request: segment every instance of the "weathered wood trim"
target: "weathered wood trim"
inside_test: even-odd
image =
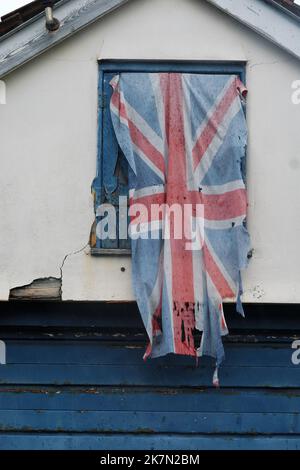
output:
[[[1,301],[0,306],[0,338],[4,339],[4,330],[14,328],[20,331],[24,326],[28,332],[31,327],[34,331],[39,326],[46,328],[77,328],[82,329],[87,328],[98,329],[102,333],[107,330],[116,329],[144,332],[144,327],[136,302],[123,302],[118,304],[109,302],[73,301],[55,302],[44,301],[34,302],[13,302]],[[244,304],[245,318],[237,314],[234,303],[225,303],[224,307],[225,315],[230,333],[245,332],[249,335],[267,334],[271,336],[288,336],[300,333],[300,324],[299,320],[300,306],[296,304]]]
[[[225,13],[228,14],[243,24],[252,29],[257,33],[299,59],[300,59],[300,19],[295,15],[283,12],[276,3],[269,0],[268,2],[260,0],[206,0],[210,3]]]
[[[5,75],[59,43],[113,10],[128,2],[130,0],[71,0],[67,1],[63,0],[55,5],[55,16],[60,22],[60,28],[55,32],[49,33],[45,26],[45,19],[43,15],[38,15],[32,20],[28,21],[12,32],[2,37],[0,41],[0,77],[4,77]]]
[[[116,255],[119,256],[129,256],[131,255],[131,251],[130,249],[126,249],[110,248],[112,249],[106,248],[91,248],[91,255],[96,256]]]
[[[11,289],[10,293],[9,300],[61,300],[61,279],[57,278],[49,277],[51,278],[40,279],[34,280],[31,284]]]

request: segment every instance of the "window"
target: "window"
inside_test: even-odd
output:
[[[245,64],[241,62],[220,62],[156,61],[116,61],[108,60],[99,62],[98,110],[98,141],[97,174],[93,184],[96,218],[91,238],[92,254],[128,254],[130,250],[130,240],[120,240],[116,237],[101,239],[97,236],[96,227],[102,216],[97,215],[97,208],[104,203],[111,204],[115,207],[117,215],[116,233],[118,233],[118,214],[119,196],[127,196],[128,190],[127,174],[128,170],[127,163],[118,146],[112,124],[109,105],[112,92],[110,81],[115,75],[124,72],[154,72],[169,72],[207,74],[238,75],[245,84]]]

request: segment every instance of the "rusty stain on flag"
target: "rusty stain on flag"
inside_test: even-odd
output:
[[[218,386],[218,368],[224,358],[222,336],[228,333],[222,304],[225,298],[236,299],[238,312],[244,315],[240,299],[242,291],[240,270],[247,266],[249,247],[249,236],[245,225],[247,202],[242,170],[247,142],[247,129],[243,106],[247,90],[237,75],[184,74],[176,73],[122,73],[115,76],[111,82],[114,91],[111,100],[111,113],[114,128],[119,145],[129,164],[129,188],[131,215],[130,221],[134,290],[139,309],[149,338],[149,344],[144,357],[154,358],[171,353],[195,356],[209,355],[216,359],[216,368],[213,379],[214,384]],[[184,229],[181,237],[175,236],[178,223],[172,211],[175,206],[183,209],[182,215],[185,219],[185,207],[191,208],[188,219],[199,243],[196,247],[188,245],[191,240]],[[201,332],[200,346],[195,344],[196,332]],[[164,209],[156,211],[152,210],[154,206]],[[145,207],[145,211],[133,209]]]

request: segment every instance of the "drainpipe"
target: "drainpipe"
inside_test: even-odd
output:
[[[58,30],[60,26],[60,24],[59,20],[53,17],[53,7],[54,1],[52,0],[42,0],[42,3],[45,9],[46,27],[49,32],[52,32]]]

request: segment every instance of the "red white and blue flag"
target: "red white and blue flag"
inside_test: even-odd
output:
[[[236,75],[183,74],[175,73],[123,73],[114,77],[112,81],[111,115],[118,143],[129,164],[130,227],[132,251],[133,281],[135,295],[150,342],[145,355],[155,357],[173,353],[195,356],[208,355],[215,357],[218,366],[224,357],[224,351],[221,336],[228,333],[223,311],[223,299],[228,298],[238,298],[241,291],[240,270],[247,266],[247,254],[249,250],[249,237],[245,227],[246,207],[246,192],[242,174],[242,169],[247,141],[247,130],[243,107],[243,100],[246,93],[245,87]],[[200,345],[195,345],[196,332],[202,332]]]

